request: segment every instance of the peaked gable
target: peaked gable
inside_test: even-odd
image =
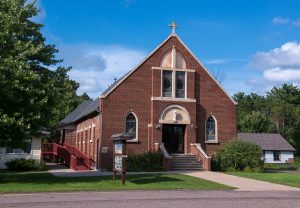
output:
[[[233,99],[225,90],[220,84],[211,74],[207,69],[193,53],[184,43],[176,33],[172,33],[160,44],[145,58],[134,68],[127,73],[115,82],[105,90],[99,98],[105,98],[115,89],[124,81],[135,71],[144,63],[157,51],[170,39],[173,37],[175,37],[183,46],[197,62],[212,79],[217,85],[224,93],[233,103],[235,105],[237,105],[237,101],[236,103]]]

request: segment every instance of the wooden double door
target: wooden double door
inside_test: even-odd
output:
[[[182,153],[184,153],[184,139],[185,135],[186,125],[170,124],[164,124],[162,127],[162,142],[163,142],[165,147],[169,154]]]

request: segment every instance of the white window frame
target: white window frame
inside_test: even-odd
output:
[[[205,124],[205,143],[218,143],[218,123],[216,118],[212,115],[213,114],[209,115],[206,117]],[[209,117],[212,117],[214,119],[215,125],[215,140],[207,140],[207,121]]]
[[[176,54],[177,52],[174,46],[173,46],[171,54],[172,54],[172,61],[171,68],[157,67],[161,69],[161,97],[164,98],[181,99],[187,99],[187,73],[190,71],[194,72],[194,70],[184,69],[180,69],[176,68]],[[185,94],[183,98],[176,98],[176,71],[185,72],[185,90],[184,94]],[[163,96],[163,72],[165,71],[171,71],[172,73],[172,92],[171,97],[167,97]]]
[[[126,120],[129,115],[130,114],[131,114],[135,117],[136,123],[136,136],[135,138],[131,140],[127,140],[127,142],[132,143],[137,143],[139,141],[138,136],[138,128],[139,130],[138,125],[139,127],[138,123],[139,124],[137,115],[132,111],[128,112],[124,118],[124,132],[126,132]]]

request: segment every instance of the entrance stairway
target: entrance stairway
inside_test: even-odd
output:
[[[60,158],[65,161],[66,165],[72,169],[75,170],[89,170],[93,168],[94,162],[85,154],[77,148],[73,146],[67,144],[61,145],[54,143],[44,143],[42,144],[41,155],[41,160],[43,161],[47,156],[51,157],[53,162],[56,158]]]
[[[199,161],[197,159],[195,155],[189,154],[172,154],[170,155],[172,158],[172,170],[203,170],[203,168]]]

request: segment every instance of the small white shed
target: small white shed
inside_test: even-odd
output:
[[[295,150],[280,134],[268,133],[238,133],[238,139],[244,141],[248,141],[253,142],[259,145],[263,151],[264,162],[267,163],[290,163],[294,160],[294,156]]]

